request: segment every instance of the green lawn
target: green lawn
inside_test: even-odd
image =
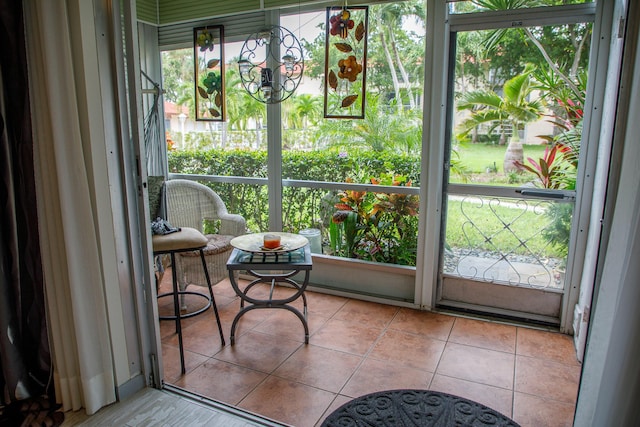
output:
[[[469,143],[463,143],[458,145],[458,150],[459,158],[463,166],[473,174],[480,173],[485,173],[495,165],[499,174],[503,174],[503,160],[506,149],[506,145],[499,145],[479,143],[475,144]],[[525,163],[528,156],[537,159],[543,156],[546,145],[523,145]]]
[[[501,199],[501,203],[495,203],[488,198],[478,205],[478,198],[469,197],[465,201],[450,199],[448,208],[446,232],[446,242],[450,247],[467,248],[483,251],[499,251],[509,253],[550,257],[561,257],[561,252],[542,236],[542,230],[549,229],[553,226],[553,218],[545,214],[547,203],[542,203],[535,209],[536,202],[518,204],[517,200]],[[517,174],[504,174],[503,169],[503,159],[507,147],[503,145],[462,143],[457,148],[459,159],[467,174],[467,181],[463,180],[459,175],[451,174],[451,181],[491,185],[519,185],[536,179],[532,173],[524,171]],[[546,145],[523,145],[524,160],[527,164],[527,157],[538,159],[544,155]]]
[[[450,247],[465,248],[470,248],[483,251],[500,251],[504,253],[513,253],[523,255],[533,255],[547,257],[562,257],[561,252],[543,237],[543,230],[549,230],[554,224],[554,218],[546,213],[549,202],[534,202],[518,204],[516,200],[502,199],[498,205],[495,199],[485,199],[483,203],[477,203],[481,199],[477,197],[470,197],[463,200],[449,199],[446,232],[446,242]]]

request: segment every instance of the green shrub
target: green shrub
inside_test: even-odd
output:
[[[283,178],[288,179],[316,181],[370,183],[372,178],[383,178],[393,176],[406,177],[414,187],[420,186],[420,157],[373,152],[366,152],[348,156],[329,150],[305,152],[295,151],[283,151]],[[415,265],[418,228],[418,215],[397,214],[393,209],[388,209],[363,222],[361,218],[360,241],[348,252],[343,250],[340,255],[404,265]],[[227,150],[214,149],[197,151],[170,151],[168,157],[170,173],[254,177],[267,177],[267,155],[265,151]],[[320,229],[324,239],[325,247],[329,248],[332,217],[343,192],[333,190],[291,187],[283,187],[283,230],[295,233],[302,229],[311,227]],[[203,182],[219,194],[226,204],[229,212],[240,214],[247,220],[248,231],[255,232],[269,230],[269,212],[267,186],[262,184],[242,184]],[[569,204],[552,205],[562,212],[548,211],[546,221],[536,215],[534,222],[523,222],[523,228],[517,230],[517,234],[527,236],[527,230],[540,230],[546,228],[550,219],[555,223],[540,238],[532,242],[535,252],[556,256],[565,254],[567,245],[571,212],[567,212]],[[482,236],[466,235],[462,232],[462,213],[450,205],[447,223],[447,244],[453,247],[480,247],[485,249]],[[397,195],[380,193],[391,200],[376,200],[387,206],[395,206],[402,198],[393,199]],[[334,238],[344,239],[344,229],[334,227]],[[480,218],[473,221],[481,225],[494,215],[482,214]],[[497,239],[495,243],[499,246],[510,247],[514,242]],[[526,175],[510,176],[514,181],[523,179]],[[508,210],[503,215],[510,216],[512,212]],[[391,182],[381,182],[387,186]],[[339,252],[343,247],[335,247]]]
[[[308,152],[292,151],[283,152],[282,174],[285,179],[317,181],[369,183],[373,177],[401,176],[411,181],[413,186],[419,185],[420,171],[420,157],[364,151],[355,155],[346,155],[330,150]],[[267,177],[267,155],[264,151],[228,150],[210,149],[212,150],[174,151],[168,153],[169,172],[182,174],[263,177]],[[417,240],[417,218],[404,215],[393,215],[393,220],[381,221],[368,229],[366,241],[372,242],[377,234],[380,243],[373,252],[365,245],[354,247],[343,255],[378,261],[414,265]],[[296,233],[301,229],[310,227],[319,228],[327,241],[335,203],[339,200],[338,192],[329,190],[294,187],[284,187],[282,207],[283,213],[283,230]],[[217,192],[225,202],[229,211],[244,216],[250,232],[267,231],[269,220],[267,185],[234,184],[203,182]],[[402,235],[397,234],[400,223]]]

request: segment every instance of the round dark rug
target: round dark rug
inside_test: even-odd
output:
[[[453,426],[468,427],[520,427],[517,423],[500,413],[479,403],[460,397],[435,391],[421,390],[390,390],[365,395],[348,402],[337,409],[324,420],[322,427],[377,426],[391,427],[414,426],[443,427]]]

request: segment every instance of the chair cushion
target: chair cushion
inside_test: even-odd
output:
[[[230,242],[235,236],[229,235],[207,234],[206,237],[209,240],[206,246],[203,250],[205,255],[213,255],[226,252],[232,249]],[[199,256],[199,252],[187,252],[180,254],[183,256]]]
[[[154,253],[164,253],[174,251],[192,249],[197,249],[201,248],[207,244],[208,240],[203,234],[194,228],[182,227],[180,231],[164,235],[152,235],[152,242]]]

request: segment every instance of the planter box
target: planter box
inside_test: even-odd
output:
[[[313,266],[310,279],[311,286],[325,288],[395,300],[399,300],[413,303],[415,298],[415,281],[416,267],[379,263],[319,254],[313,254]]]

